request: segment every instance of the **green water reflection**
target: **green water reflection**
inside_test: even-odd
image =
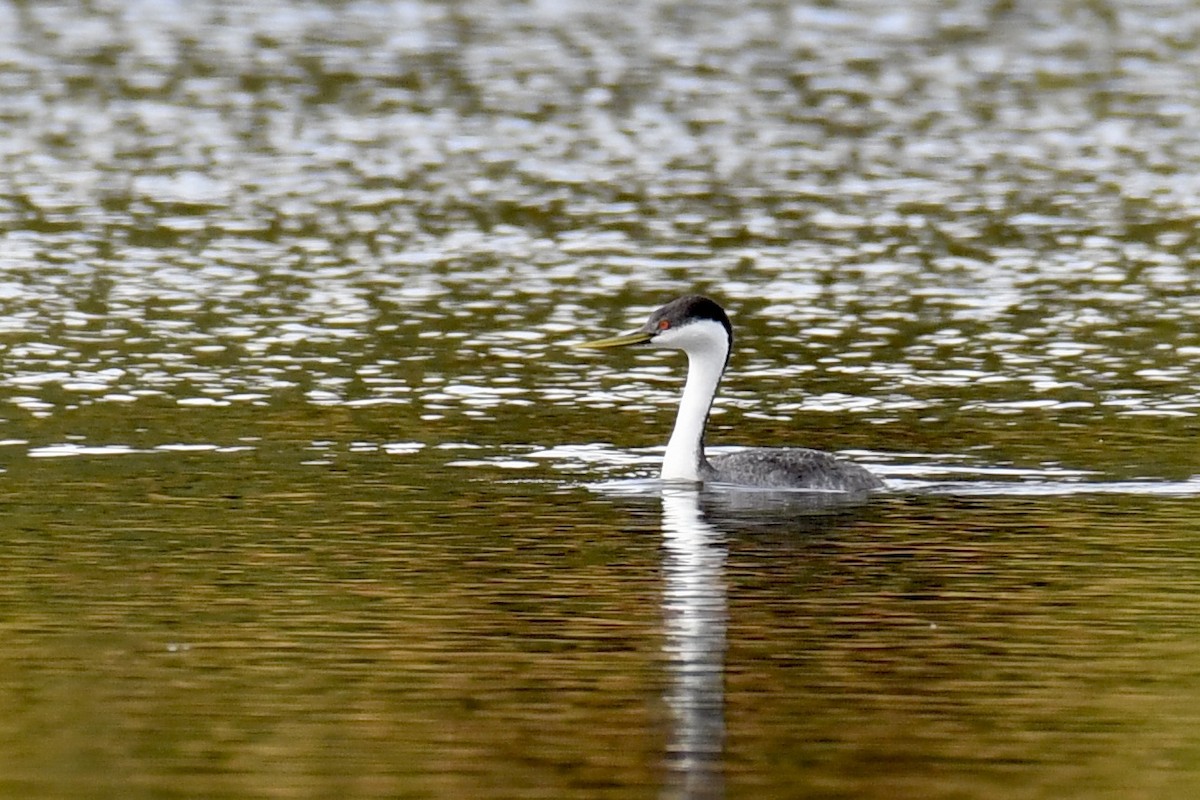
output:
[[[434,486],[404,487],[404,471],[382,461],[355,463],[353,473],[293,465],[283,476],[250,458],[173,458],[169,470],[136,458],[48,469],[37,465],[4,496],[7,552],[3,740],[12,757],[4,784],[11,793],[120,794],[321,794],[472,793],[492,783],[545,795],[597,781],[652,785],[658,756],[655,536],[608,535],[628,519],[580,498],[500,488],[444,475]]]
[[[171,456],[169,469],[140,457],[46,460],[10,470],[5,493],[4,653],[0,657],[6,794],[304,796],[340,791],[354,795],[637,796],[671,785],[667,745],[679,737],[668,691],[679,660],[663,647],[672,581],[684,580],[682,598],[717,600],[722,648],[720,773],[733,796],[856,795],[998,796],[1006,792],[1103,796],[1128,791],[1174,797],[1190,785],[1196,758],[1195,715],[1200,523],[1194,501],[1138,498],[994,499],[896,498],[860,515],[806,524],[748,522],[699,508],[715,560],[703,569],[662,535],[689,535],[663,516],[656,498],[618,500],[593,493],[439,469],[434,460],[358,457],[339,468],[302,465],[303,451],[284,448],[266,465],[259,454]]]

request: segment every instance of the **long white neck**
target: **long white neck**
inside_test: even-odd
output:
[[[689,336],[675,346],[686,351],[689,363],[688,372],[673,431],[667,446],[662,465],[661,479],[699,481],[701,477],[701,466],[704,462],[704,429],[715,393],[726,364],[729,350],[729,338],[723,327],[716,323],[703,323],[687,326]]]

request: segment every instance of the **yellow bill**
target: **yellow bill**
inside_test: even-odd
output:
[[[592,349],[604,349],[645,343],[654,337],[652,333],[639,330],[607,338],[576,344],[574,347]]]

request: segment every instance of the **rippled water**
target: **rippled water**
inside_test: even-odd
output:
[[[883,797],[1189,797],[1200,779],[1194,712],[1200,512],[1197,220],[1200,215],[1200,12],[1189,3],[687,3],[468,2],[192,3],[0,3],[0,480],[6,577],[0,584],[0,795],[13,796]],[[660,302],[685,291],[711,292],[732,312],[738,341],[708,435],[712,445],[799,444],[840,451],[883,474],[892,492],[856,514],[808,515],[782,499],[668,490],[653,481],[684,365],[659,353],[578,353],[565,344],[639,324]]]

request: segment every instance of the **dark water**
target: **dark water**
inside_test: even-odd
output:
[[[1200,212],[1200,11],[1189,3],[622,3],[0,3],[0,649],[0,797],[1193,797],[1199,782],[1200,352],[1196,222]],[[683,364],[658,353],[581,354],[563,344],[631,327],[665,299],[690,290],[712,293],[732,312],[738,341],[708,437],[713,445],[798,444],[839,451],[883,474],[892,491],[861,510],[816,515],[762,498],[661,487],[652,480],[674,410]]]

